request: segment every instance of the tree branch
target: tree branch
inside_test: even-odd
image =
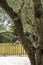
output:
[[[27,53],[28,53],[29,49],[32,53],[34,53],[33,49],[29,41],[27,42],[26,38],[25,37],[23,32],[22,21],[20,17],[19,17],[17,13],[14,12],[12,8],[10,8],[6,1],[7,0],[0,0],[0,5],[7,13],[13,20],[18,34],[19,35],[19,39],[20,39]],[[14,19],[17,18],[16,20]]]

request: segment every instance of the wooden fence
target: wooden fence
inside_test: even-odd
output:
[[[20,44],[0,44],[0,55],[5,55],[3,56],[8,55],[26,55],[26,53],[22,45]]]

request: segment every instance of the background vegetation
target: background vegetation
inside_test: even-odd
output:
[[[32,0],[24,0],[24,6],[21,12],[21,18],[22,18],[23,28],[24,29],[24,34],[26,35],[27,39],[29,39],[31,42],[34,42],[35,41],[35,36],[34,36],[34,9],[33,9],[33,3]],[[0,8],[0,41],[2,43],[2,42],[6,42],[7,43],[7,42],[14,42],[19,39],[16,37],[18,35],[16,34],[16,29],[14,28],[15,25],[14,25],[14,23],[10,17],[2,8]],[[20,8],[21,8],[21,5],[23,2],[22,0],[7,0],[8,3],[9,4],[9,6],[13,8],[14,11],[17,13],[18,13]],[[29,23],[31,24],[32,23],[33,27],[28,24],[28,21],[30,21]],[[32,22],[31,22],[32,21]]]

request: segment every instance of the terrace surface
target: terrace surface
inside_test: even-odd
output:
[[[0,65],[31,65],[30,62],[29,58],[26,56],[5,56],[7,57],[1,56],[0,59]]]

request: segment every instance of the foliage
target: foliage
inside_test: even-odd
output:
[[[14,23],[11,18],[10,18],[8,14],[6,14],[6,13],[1,7],[0,10],[0,43],[1,41],[4,42],[14,42],[15,40],[14,36],[17,34],[13,35],[15,34],[11,33],[9,32],[14,32],[15,33],[16,32],[14,28]],[[32,20],[32,24],[34,20],[33,12],[34,14],[33,10],[33,6],[32,8],[33,3],[32,0],[26,0],[28,1],[24,0],[24,6],[21,12],[21,17],[23,25],[24,33],[25,35],[27,33],[31,35],[29,36],[26,35],[29,40],[33,42],[33,39],[34,41],[35,37],[34,40],[32,36],[35,36],[33,34],[33,27],[26,23],[28,22],[25,21],[30,21],[31,22]],[[20,8],[21,8],[21,6],[23,2],[22,0],[15,0],[17,1],[13,0],[7,0],[8,3],[10,7],[12,7],[15,12],[18,13]],[[32,4],[31,5],[31,3],[32,3]],[[30,20],[31,18],[31,21]],[[7,33],[4,33],[5,32]],[[31,34],[32,32],[32,35]]]
[[[11,33],[12,29],[13,29],[13,32],[16,32],[15,34],[17,33],[17,36],[18,36],[19,40],[21,41],[23,46],[24,46],[25,50],[27,52],[28,56],[29,56],[31,63],[31,65],[40,65],[40,61],[41,61],[41,55],[42,54],[41,51],[43,48],[41,48],[43,46],[42,43],[43,43],[43,20],[42,17],[43,17],[43,12],[42,11],[43,11],[43,9],[42,9],[43,7],[42,5],[43,5],[42,0],[8,0],[6,1],[6,0],[0,0],[0,6],[6,11],[7,14],[12,18],[14,24],[15,24],[14,29],[11,27],[12,28],[11,31],[10,31],[10,29],[7,27],[9,25],[9,22],[7,22],[7,25],[5,21],[4,26],[2,25],[0,26],[1,29],[6,30],[8,31],[9,30]],[[9,38],[11,38],[12,36],[9,34],[8,35],[6,34],[6,35],[4,35],[5,40],[7,38],[8,39],[8,35],[10,35],[10,37]],[[35,45],[31,43],[34,41],[32,39],[35,39],[36,44]],[[8,30],[5,28],[5,29],[3,29],[6,26],[7,28],[8,28]],[[34,36],[34,34],[36,35]],[[25,34],[25,33],[27,33]],[[5,37],[7,37],[5,38]],[[38,38],[36,39],[36,38]],[[10,41],[8,40],[8,41]],[[11,41],[13,41],[11,40]],[[30,52],[30,54],[29,53]],[[5,25],[6,24],[6,25]],[[2,28],[1,27],[2,27]],[[7,36],[6,36],[7,35]]]

